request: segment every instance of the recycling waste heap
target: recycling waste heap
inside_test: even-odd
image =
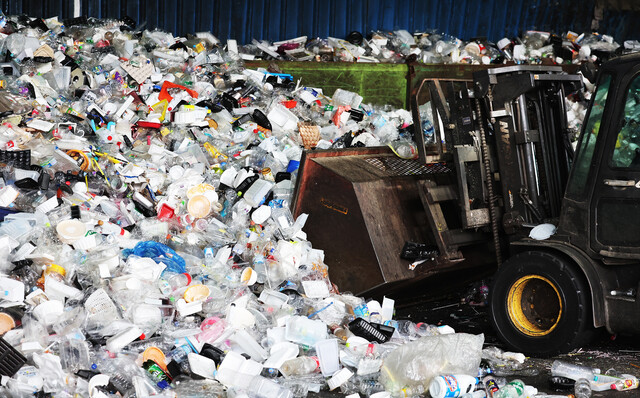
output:
[[[305,397],[309,391],[333,390],[348,394],[411,396],[425,394],[434,383],[433,397],[456,380],[437,376],[459,374],[471,391],[476,385],[484,336],[458,334],[449,328],[393,319],[393,300],[369,301],[343,292],[330,282],[322,251],[306,240],[303,229],[307,214],[294,219],[288,207],[302,149],[391,144],[395,148],[414,145],[405,128],[412,123],[409,111],[366,106],[358,94],[338,89],[331,98],[282,74],[244,68],[238,53],[223,51],[217,39],[207,32],[181,39],[160,31],[133,32],[131,21],[92,20],[90,24],[63,24],[57,20],[1,16],[3,58],[0,95],[0,211],[4,217],[0,231],[0,396],[107,397],[189,397],[239,395],[274,398]]]

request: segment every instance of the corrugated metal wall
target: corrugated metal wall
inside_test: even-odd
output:
[[[81,14],[100,18],[129,16],[150,28],[158,27],[178,35],[200,31],[210,31],[220,39],[235,38],[241,43],[249,42],[253,38],[275,41],[302,35],[325,37],[329,36],[344,37],[353,29],[364,33],[378,29],[386,30],[405,29],[411,32],[432,29],[466,39],[478,36],[486,36],[494,41],[506,36],[514,37],[522,30],[533,29],[564,33],[568,29],[580,32],[590,31],[595,0],[572,1],[548,0],[455,0],[449,1],[423,0],[208,0],[81,0]],[[73,16],[74,0],[0,0],[3,11],[7,14],[25,14],[44,17],[58,16],[68,18]],[[619,41],[630,38],[640,39],[640,24],[636,23],[638,12],[605,10],[599,32],[613,35]]]

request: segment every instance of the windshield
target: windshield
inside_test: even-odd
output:
[[[603,115],[611,81],[611,75],[609,74],[603,76],[594,96],[589,116],[578,145],[577,156],[567,188],[567,195],[575,197],[583,194],[592,164],[595,146]]]

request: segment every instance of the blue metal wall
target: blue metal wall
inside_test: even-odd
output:
[[[478,36],[486,36],[493,41],[505,36],[514,37],[522,30],[535,29],[560,33],[570,29],[577,32],[589,32],[595,0],[568,1],[552,0],[452,0],[448,1],[426,0],[208,0],[81,0],[81,14],[100,18],[130,16],[140,23],[146,22],[148,28],[159,28],[173,32],[178,35],[200,31],[210,31],[220,39],[235,38],[241,43],[249,42],[253,38],[276,41],[301,35],[325,37],[329,36],[344,37],[354,29],[366,34],[372,30],[406,29],[411,32],[432,29],[466,39]],[[0,0],[3,11],[7,14],[25,14],[44,17],[58,16],[65,18],[73,16],[73,0]],[[624,12],[606,11],[599,32],[613,35],[617,40],[640,39],[640,25],[636,23],[639,12]]]

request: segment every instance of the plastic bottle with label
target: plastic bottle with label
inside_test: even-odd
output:
[[[639,380],[635,377],[631,375],[623,375],[624,379],[619,380],[611,384],[611,389],[619,391],[623,391],[627,390],[636,389],[639,387]]]
[[[525,385],[520,379],[515,379],[499,389],[493,396],[493,398],[523,398],[525,390]]]
[[[479,380],[473,376],[465,375],[442,375],[434,378],[429,385],[429,392],[432,398],[454,398],[472,391]]]

